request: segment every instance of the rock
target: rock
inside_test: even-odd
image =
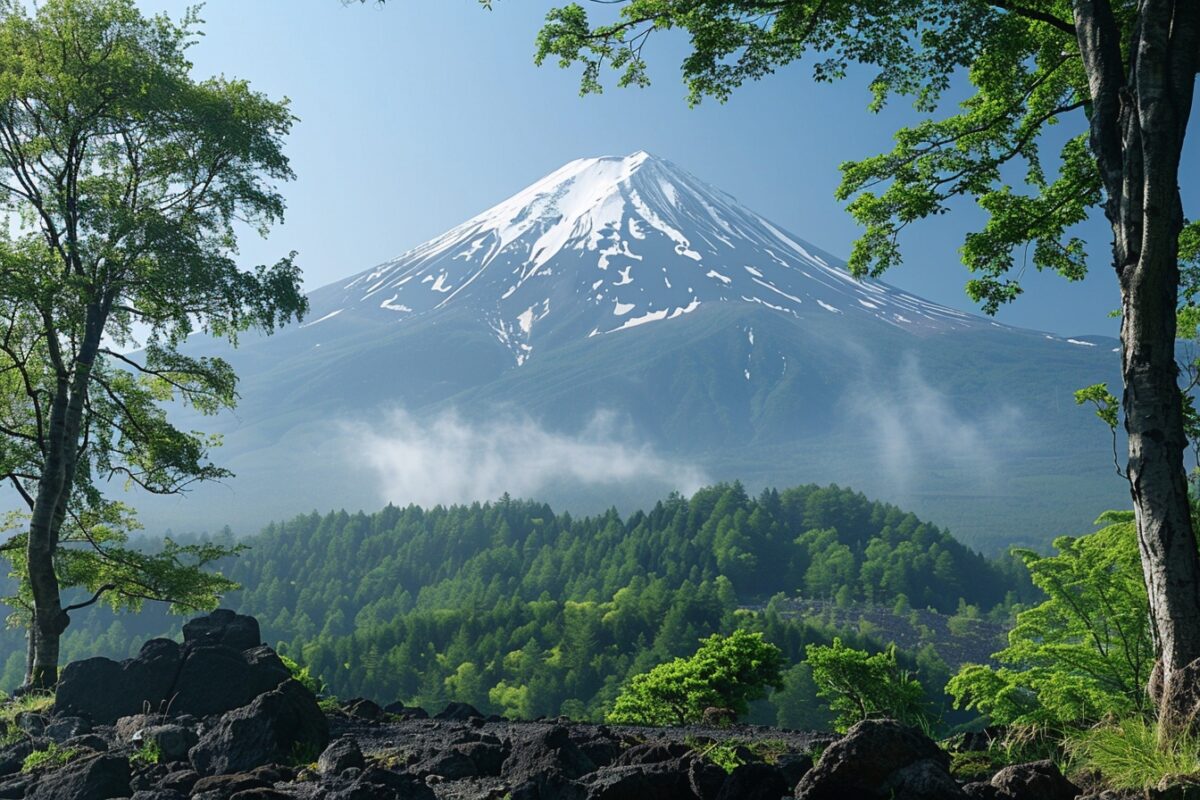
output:
[[[793,787],[788,784],[781,770],[771,765],[759,763],[751,763],[738,766],[729,774],[717,796],[717,800],[777,800],[787,794]]]
[[[536,776],[517,785],[510,793],[509,800],[589,800],[588,789],[578,782],[567,778],[557,773],[545,773]]]
[[[90,750],[97,752],[104,752],[110,750],[110,744],[108,739],[96,734],[84,734],[84,735],[73,737],[62,742],[63,748],[70,748]]]
[[[372,766],[355,778],[349,787],[328,794],[329,800],[436,800],[436,796],[432,789],[412,776]]]
[[[886,796],[899,800],[966,800],[967,796],[941,764],[925,758],[894,772],[885,785]]]
[[[357,742],[352,737],[342,737],[329,744],[321,754],[317,762],[317,771],[323,775],[338,775],[348,768],[364,769],[365,765],[365,760],[362,752]]]
[[[475,718],[483,718],[482,713],[472,706],[466,703],[456,702],[452,702],[447,705],[445,709],[434,716],[434,719],[441,720],[448,720],[465,721]]]
[[[0,780],[0,797],[4,800],[19,800],[26,797],[35,780],[35,776],[24,774],[12,776]]]
[[[949,757],[931,740],[919,731],[892,720],[865,720],[852,727],[844,737],[829,746],[813,769],[803,776],[795,790],[795,797],[805,800],[845,800],[849,797],[886,795],[883,788],[892,774],[918,761],[928,760],[948,773]]]
[[[368,699],[358,698],[349,702],[345,707],[346,713],[353,717],[370,721],[380,721],[384,718],[386,714],[385,710],[376,703]]]
[[[162,762],[187,762],[190,749],[198,743],[199,738],[194,730],[177,724],[161,724],[147,727],[136,733],[135,738],[140,734],[141,747],[151,746],[157,748]]]
[[[119,663],[102,657],[69,663],[64,669],[57,689],[55,712],[58,716],[80,716],[98,724],[113,725],[121,718],[153,712],[202,717],[222,713],[245,705],[290,677],[290,673],[270,647],[257,645],[240,648],[250,638],[244,628],[252,623],[253,631],[257,632],[257,622],[248,617],[238,617],[249,622],[237,622],[223,636],[215,623],[203,622],[200,633],[195,633],[184,646],[167,639],[154,639],[145,643],[137,656]]]
[[[191,765],[202,774],[225,774],[243,771],[269,763],[317,758],[329,742],[328,722],[310,691],[296,681],[288,680],[273,690],[257,697],[251,704],[226,713],[214,727],[205,733],[190,753]]]
[[[12,775],[20,771],[25,759],[34,749],[33,740],[23,739],[0,749],[0,777]]]
[[[73,716],[51,718],[44,728],[42,733],[45,737],[61,744],[69,740],[91,733],[92,727],[89,721],[81,717]]]
[[[222,713],[246,705],[262,694],[271,690],[290,677],[290,673],[275,653],[265,646],[241,651],[220,644],[189,647],[177,678],[170,707],[173,712],[203,717]]]
[[[14,719],[17,728],[26,734],[32,736],[42,736],[48,723],[48,717],[39,713],[26,711],[24,712],[19,712]]]
[[[728,777],[725,771],[711,762],[693,753],[686,758],[689,785],[693,795],[700,800],[715,800],[725,783]]]
[[[978,781],[967,783],[961,787],[965,795],[973,800],[1003,800],[1004,796],[989,782]]]
[[[207,796],[227,798],[238,792],[250,789],[270,788],[271,784],[260,777],[247,773],[238,773],[212,776],[201,778],[194,785],[191,793],[193,797]]]
[[[541,776],[554,775],[569,779],[578,778],[593,771],[596,767],[581,750],[572,742],[567,728],[559,724],[519,742],[514,740],[511,752],[502,765],[501,776],[508,779],[513,785],[519,785]]]
[[[430,757],[423,760],[408,769],[416,777],[436,776],[448,780],[455,780],[477,776],[479,771],[474,761],[456,747],[441,751]]]
[[[140,790],[133,793],[130,800],[187,800],[187,796],[183,793],[173,790],[154,789],[150,790]]]
[[[184,644],[211,645],[223,645],[238,651],[259,647],[262,643],[259,622],[253,617],[239,614],[227,609],[218,609],[207,615],[195,618],[183,625]]]
[[[651,742],[632,746],[624,751],[612,762],[612,766],[624,766],[660,763],[671,761],[677,761],[691,752],[691,748],[683,744],[672,742]]]
[[[45,772],[26,796],[31,800],[106,800],[110,798],[127,797],[131,794],[130,781],[131,776],[129,761],[123,757],[107,754],[69,763],[59,768]]]
[[[169,773],[157,783],[156,788],[166,791],[177,791],[184,794],[189,794],[200,778],[199,774],[189,769],[183,769]]]
[[[294,800],[294,795],[288,794],[273,788],[256,788],[239,791],[230,796],[230,800]]]
[[[1007,800],[1072,800],[1081,793],[1080,789],[1064,777],[1056,765],[1050,759],[1005,767],[993,776],[991,783],[1001,794]]]
[[[696,800],[688,780],[686,768],[679,761],[623,766],[611,766],[595,773],[586,779],[587,800],[626,800],[630,798],[654,798],[658,800]],[[770,799],[778,800],[778,795]]]
[[[785,753],[779,757],[776,764],[781,770],[789,787],[795,787],[804,775],[808,773],[813,767],[813,760],[811,755],[798,753]]]
[[[473,742],[454,746],[456,749],[469,759],[475,766],[476,773],[481,776],[500,776],[503,763],[508,754],[504,747],[498,743],[484,742]]]
[[[414,719],[426,719],[430,716],[423,708],[417,707],[410,707],[397,702],[388,704],[384,707],[384,711],[403,720]]]

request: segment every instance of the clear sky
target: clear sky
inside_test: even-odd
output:
[[[913,117],[902,99],[880,116],[867,113],[866,74],[830,86],[813,83],[804,64],[742,89],[725,106],[711,101],[689,110],[678,70],[686,42],[666,34],[651,43],[654,86],[644,90],[610,88],[603,96],[578,97],[578,71],[532,65],[533,39],[547,10],[566,0],[497,0],[493,12],[482,11],[475,0],[392,0],[386,5],[344,5],[338,0],[210,0],[202,11],[205,37],[191,51],[198,77],[219,74],[245,79],[272,97],[289,96],[298,121],[287,147],[299,179],[283,189],[289,205],[287,220],[265,241],[248,236],[241,249],[248,264],[272,261],[294,248],[311,290],[400,254],[494,204],[573,158],[649,150],[725,190],[759,213],[831,253],[845,258],[858,229],[834,197],[839,163],[889,149],[892,130]],[[1117,333],[1108,312],[1117,305],[1117,287],[1108,260],[1109,230],[1100,219],[1084,227],[1094,267],[1083,284],[1069,284],[1054,275],[1027,275],[1027,294],[999,315],[1000,321],[1066,334]],[[904,242],[906,262],[885,280],[933,300],[970,311],[957,251],[964,232],[981,219],[974,207],[968,206],[915,228]],[[1197,214],[1200,190],[1187,176],[1200,174],[1200,133],[1193,131],[1185,163],[1185,207]],[[138,0],[145,11],[180,15],[188,0]],[[1083,124],[1079,116],[1061,128]]]

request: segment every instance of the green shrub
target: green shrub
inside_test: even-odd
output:
[[[162,756],[161,749],[156,741],[145,741],[140,748],[134,751],[129,758],[130,763],[135,766],[151,766],[160,763]]]
[[[1019,614],[1005,649],[995,655],[1001,666],[965,665],[946,687],[955,700],[955,707],[978,710],[997,724],[1029,724],[1066,730],[1110,717],[1139,716],[1146,708],[1146,686],[1153,661],[1147,596],[1144,587],[1132,512],[1108,512],[1099,521],[1112,523],[1098,532],[1077,538],[1061,537],[1053,543],[1060,553],[1045,557],[1029,551],[1016,551],[1029,569],[1033,581],[1049,599]]]
[[[306,687],[315,695],[321,695],[325,690],[325,684],[320,678],[311,674],[307,666],[302,666],[292,659],[280,652],[279,656],[284,665],[289,671],[294,679]]]
[[[931,718],[923,687],[909,672],[898,665],[895,645],[874,655],[845,646],[836,637],[830,646],[810,645],[806,648],[807,658],[819,696],[826,699],[833,715],[835,731],[844,732],[855,723],[868,718],[889,717],[923,728],[929,728]]]
[[[729,708],[739,715],[747,713],[749,702],[764,697],[769,688],[782,688],[782,652],[774,645],[764,641],[762,634],[738,630],[726,637],[715,634],[702,640],[700,648],[690,658],[678,658],[632,678],[622,690],[608,716],[609,722],[652,725],[675,725],[701,721],[706,707]]]

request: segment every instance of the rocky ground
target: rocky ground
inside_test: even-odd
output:
[[[1009,767],[984,782],[963,784],[949,775],[949,755],[921,733],[886,719],[863,722],[844,737],[748,726],[649,728],[573,723],[565,719],[516,722],[484,716],[469,706],[454,703],[431,718],[422,710],[358,699],[324,711],[310,691],[294,680],[272,649],[262,645],[256,620],[220,610],[185,624],[183,644],[164,640],[147,641],[138,657],[120,663],[97,657],[64,668],[53,707],[16,714],[0,748],[0,798],[83,800],[129,797],[142,800],[274,800],[329,798],[336,800],[636,800],[777,800],[794,797],[803,800],[1072,800],[1082,794],[1049,761]]]

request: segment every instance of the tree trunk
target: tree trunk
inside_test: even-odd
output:
[[[1200,47],[1200,4],[1194,0],[1142,0],[1129,36],[1127,64],[1122,54],[1121,34],[1108,0],[1075,0],[1074,10],[1080,50],[1089,81],[1091,141],[1107,196],[1105,211],[1114,231],[1114,265],[1121,286],[1123,399],[1129,453],[1128,474],[1137,520],[1139,548],[1147,590],[1157,658],[1149,689],[1166,732],[1195,725],[1200,698],[1200,562],[1191,519],[1184,456],[1187,445],[1175,354],[1176,316],[1179,293],[1178,237],[1184,222],[1178,187],[1180,155],[1190,114]]]
[[[92,367],[98,351],[111,303],[108,299],[88,306],[84,337],[69,374],[58,356],[59,377],[56,394],[52,406],[46,453],[30,523],[27,550],[27,568],[34,607],[29,640],[30,652],[27,665],[26,688],[37,690],[51,690],[57,685],[60,639],[71,620],[63,608],[54,560],[73,487],[75,468],[79,455],[81,428]],[[54,336],[53,328],[48,325],[48,336]]]

